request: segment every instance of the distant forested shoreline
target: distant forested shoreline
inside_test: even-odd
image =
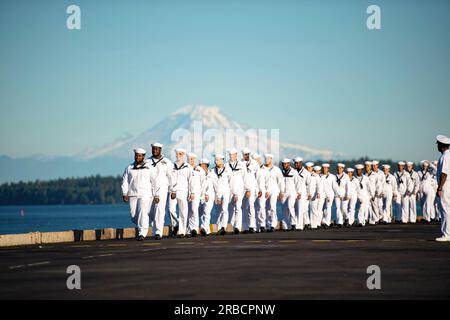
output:
[[[4,183],[0,185],[0,205],[40,205],[105,204],[112,204],[121,203],[121,176],[104,176],[97,175],[80,178],[63,178],[54,180],[26,182]],[[343,161],[348,167],[352,167],[358,163],[362,163],[369,158],[354,159],[356,160]],[[380,164],[390,164],[392,168],[392,172],[396,170],[396,163],[390,160],[380,160]],[[332,173],[335,169],[336,161],[326,161],[331,164]],[[318,165],[324,163],[324,161],[317,161]]]
[[[7,183],[0,185],[0,205],[37,205],[92,204],[114,204],[122,201],[120,187],[121,181],[121,177],[102,177],[97,175],[83,178],[68,178],[46,181],[42,181]]]

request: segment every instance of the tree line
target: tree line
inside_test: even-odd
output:
[[[0,205],[52,205],[75,204],[114,204],[121,201],[121,191],[120,187],[121,181],[121,177],[102,177],[100,175],[81,178],[68,178],[46,181],[42,181],[7,183],[0,185]]]
[[[32,182],[5,183],[0,185],[0,205],[52,205],[75,204],[115,204],[121,202],[121,176],[111,176],[103,177],[98,175],[93,176],[80,178],[66,178],[54,180],[44,181],[37,180]],[[351,168],[358,163],[364,163],[368,158],[354,159],[356,160],[341,161]],[[380,160],[380,164],[390,164],[393,172],[396,170],[396,163],[390,160]],[[331,171],[335,171],[336,161],[327,161],[331,166]],[[325,161],[318,161],[317,164],[321,164]]]

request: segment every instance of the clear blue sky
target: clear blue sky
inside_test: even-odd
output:
[[[11,0],[0,2],[0,154],[20,157],[33,154],[72,155],[89,146],[107,143],[125,131],[138,134],[178,108],[193,103],[218,105],[228,115],[255,128],[280,128],[282,140],[359,155],[418,160],[437,157],[433,140],[437,133],[450,134],[450,1],[381,0],[363,1],[240,1],[236,0],[86,1],[51,1]],[[369,4],[379,4],[382,14],[382,30],[370,31],[366,28],[366,9]],[[78,3],[82,13],[82,30],[66,30],[66,6]]]

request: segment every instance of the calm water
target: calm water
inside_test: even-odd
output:
[[[36,206],[0,206],[0,234],[6,234],[23,233],[37,231],[59,231],[79,229],[95,229],[111,227],[114,228],[135,227],[130,220],[129,208],[127,204],[117,204],[115,205],[58,205]],[[213,209],[211,222],[216,223],[216,215]],[[278,215],[281,219],[281,209],[278,205]],[[168,214],[166,214],[166,224],[169,224]],[[420,212],[420,208],[418,208],[418,213]]]
[[[77,229],[94,229],[111,227],[114,228],[135,227],[130,219],[129,208],[128,204],[117,204],[115,205],[55,205],[33,206],[0,206],[0,234],[6,234],[23,233],[37,231],[61,231]],[[212,221],[214,224],[216,220],[214,212],[212,212]],[[166,224],[169,224],[169,217],[166,213]]]

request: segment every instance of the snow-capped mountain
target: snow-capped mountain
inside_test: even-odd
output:
[[[0,183],[4,182],[42,180],[70,177],[80,177],[92,175],[120,175],[128,162],[132,160],[132,150],[136,147],[146,147],[149,151],[151,142],[158,141],[164,144],[164,154],[173,159],[174,155],[173,151],[178,145],[196,153],[200,157],[210,157],[217,152],[225,153],[231,147],[235,147],[239,150],[245,146],[260,153],[271,152],[280,157],[290,157],[301,156],[309,160],[324,159],[336,159],[344,157],[344,154],[328,150],[321,150],[290,142],[279,142],[277,133],[273,134],[268,130],[267,135],[235,121],[223,114],[218,106],[189,105],[176,111],[146,131],[135,137],[128,133],[124,133],[110,143],[99,147],[91,147],[73,157],[51,157],[40,155],[16,159],[0,155],[0,166],[4,169],[0,171]]]
[[[261,154],[269,152],[281,157],[290,157],[301,156],[308,159],[327,159],[343,157],[344,153],[327,150],[316,149],[311,147],[289,142],[279,142],[278,134],[269,130],[254,129],[246,125],[237,122],[224,115],[218,106],[189,105],[179,109],[149,129],[134,138],[129,134],[124,134],[109,144],[97,148],[93,147],[87,149],[77,155],[77,159],[88,160],[103,157],[115,157],[123,159],[130,159],[130,154],[135,147],[144,147],[150,150],[150,143],[157,141],[164,144],[164,153],[171,158],[173,158],[175,148],[181,147],[194,152],[200,157],[209,157],[216,152],[225,153],[230,147],[235,147],[239,150],[245,146]]]

